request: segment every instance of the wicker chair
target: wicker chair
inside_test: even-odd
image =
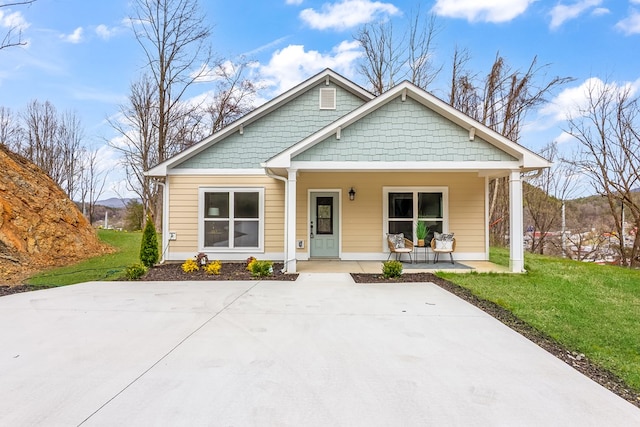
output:
[[[456,241],[454,237],[453,239],[450,248],[447,248],[437,247],[436,239],[434,237],[431,241],[431,248],[434,253],[434,259],[433,263],[435,264],[438,260],[438,257],[440,253],[447,253],[450,255],[451,263],[454,264],[454,262],[452,254],[455,250],[456,245]]]
[[[404,247],[397,247],[396,243],[392,236],[397,236],[392,234],[387,234],[387,241],[389,249],[389,255],[387,259],[388,261],[392,254],[396,253],[396,260],[401,260],[402,254],[408,254],[410,258],[410,262],[413,263],[412,259],[412,255],[414,248],[413,242],[405,237],[404,240]]]

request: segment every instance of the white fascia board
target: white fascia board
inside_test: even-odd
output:
[[[214,175],[231,175],[235,176],[242,175],[265,175],[265,169],[172,169],[168,171],[168,176],[176,176],[195,175],[199,176]]]
[[[350,161],[346,162],[334,161],[302,161],[298,162],[291,162],[291,168],[303,171],[377,171],[410,172],[414,171],[423,172],[430,172],[434,171],[443,172],[481,171],[512,170],[521,168],[520,162],[516,161],[507,162],[471,161],[464,161],[450,162],[446,161],[420,162],[416,161],[402,162],[364,162]]]

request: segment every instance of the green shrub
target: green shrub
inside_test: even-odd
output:
[[[222,263],[218,260],[215,261],[208,264],[203,268],[206,273],[208,274],[215,275],[219,275],[222,267]]]
[[[154,224],[150,217],[147,217],[147,221],[143,232],[140,251],[140,260],[143,265],[150,268],[158,262],[159,258],[158,240]]]
[[[182,270],[186,273],[191,273],[199,270],[199,266],[197,261],[194,259],[187,259],[182,265]]]
[[[141,277],[145,275],[148,269],[143,265],[138,263],[130,265],[126,268],[125,273],[127,280],[137,280],[141,278]]]
[[[269,261],[254,260],[250,263],[252,275],[255,277],[265,277],[270,276],[273,272],[273,262]]]
[[[248,271],[252,271],[252,266],[253,264],[256,260],[256,258],[252,256],[250,256],[246,261],[246,268]]]
[[[391,261],[387,261],[383,263],[382,268],[382,274],[385,279],[392,278],[397,278],[401,276],[403,268],[400,261],[393,260]]]

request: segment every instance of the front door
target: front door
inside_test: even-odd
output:
[[[339,258],[339,230],[338,211],[339,193],[331,192],[311,192],[310,233],[310,256],[313,258]]]

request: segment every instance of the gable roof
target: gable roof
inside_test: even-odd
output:
[[[547,160],[464,114],[443,101],[409,82],[405,81],[396,86],[310,136],[288,148],[265,162],[263,166],[270,169],[289,168],[294,158],[304,152],[333,135],[339,135],[341,131],[386,104],[399,97],[404,100],[409,97],[450,121],[468,131],[470,141],[478,137],[511,156],[517,161],[504,166],[500,169],[518,167],[524,171],[535,170],[548,167],[552,165]],[[484,165],[485,170],[493,168],[497,165]],[[442,162],[442,167],[447,167],[446,162]],[[350,164],[344,166],[351,167],[355,166]]]
[[[244,127],[256,121],[274,111],[314,86],[324,81],[327,84],[332,83],[348,91],[366,102],[374,98],[372,94],[356,84],[328,68],[313,76],[259,107],[196,144],[161,163],[147,171],[145,175],[152,176],[166,176],[169,169],[200,153],[216,143],[224,139],[228,136],[239,131]]]

